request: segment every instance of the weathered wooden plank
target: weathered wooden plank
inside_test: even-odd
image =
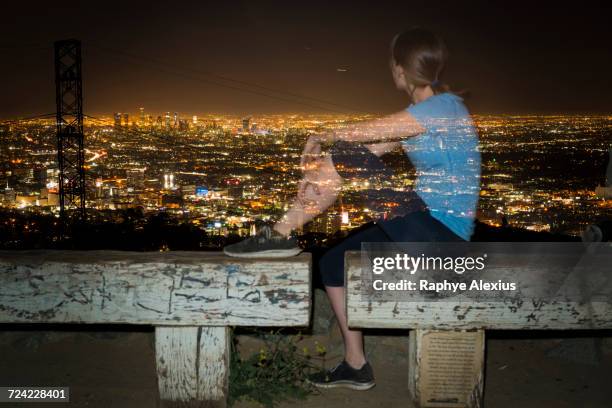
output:
[[[198,374],[197,369],[198,355],[198,335],[199,327],[158,327],[155,330],[156,367],[160,400],[165,401],[175,401],[188,402],[196,399],[198,391]]]
[[[409,382],[408,386],[411,397],[415,406],[421,408],[429,407],[458,408],[479,408],[483,406],[484,373],[485,353],[485,337],[484,330],[464,331],[447,331],[418,329],[410,331],[409,340]]]
[[[237,325],[260,326],[305,326],[309,324],[311,284],[310,267],[311,262],[310,253],[283,259],[259,259],[255,260],[231,258],[219,253],[187,252],[143,253],[110,251],[0,251],[0,323],[29,322],[74,323],[120,323],[158,325],[212,326]]]
[[[361,259],[358,252],[347,252],[345,259],[345,273],[347,285],[347,314],[349,327],[356,328],[469,329],[478,328],[499,329],[612,329],[612,299],[603,299],[586,303],[571,301],[564,302],[558,301],[548,303],[540,299],[524,298],[501,301],[482,301],[466,300],[453,301],[453,298],[447,298],[443,301],[415,303],[411,302],[377,300],[372,302],[361,294]]]
[[[223,407],[228,395],[228,387],[230,356],[230,343],[231,339],[228,327],[202,327],[199,344],[199,375],[198,400],[207,401],[215,401],[224,402]],[[217,403],[220,407],[223,404]]]
[[[158,326],[155,331],[156,339],[156,365],[160,398],[163,407],[225,407],[228,393],[229,358],[229,327],[164,327]]]

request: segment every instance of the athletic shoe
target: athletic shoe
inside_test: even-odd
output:
[[[286,237],[267,226],[263,226],[258,233],[254,236],[237,243],[224,247],[223,252],[227,255],[234,257],[245,258],[266,258],[264,257],[278,258],[294,256],[298,254],[302,251],[294,237]]]
[[[375,386],[374,376],[372,368],[367,361],[359,370],[352,367],[344,360],[330,370],[311,375],[308,379],[310,383],[319,388],[336,388],[340,387],[347,388],[354,390],[369,390]]]

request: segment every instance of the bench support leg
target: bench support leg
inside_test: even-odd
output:
[[[200,407],[221,408],[225,407],[228,393],[229,356],[230,350],[229,343],[230,337],[228,327],[155,327],[156,365],[160,398],[163,407],[187,407],[191,408]]]
[[[445,330],[432,330],[419,329],[410,331],[409,344],[409,390],[415,405],[421,408],[429,407],[460,408],[479,408],[483,406],[484,367],[485,359],[485,339],[484,330],[461,331]]]

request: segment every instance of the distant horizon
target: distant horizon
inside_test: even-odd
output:
[[[364,116],[374,116],[385,115],[387,112],[355,112],[351,113],[317,112],[248,112],[244,113],[228,112],[185,112],[175,111],[149,112],[145,110],[145,113],[153,117],[162,116],[167,112],[173,113],[177,112],[179,117],[183,119],[192,119],[193,116],[203,117],[212,115],[225,116],[245,117],[250,116],[289,116],[293,115],[302,116]],[[485,116],[530,117],[570,117],[574,116],[595,117],[612,117],[612,111],[608,112],[548,112],[544,113],[530,112],[511,112],[471,113],[472,117]],[[0,117],[0,122],[19,121],[24,121],[37,119],[42,120],[54,120],[54,116],[49,116],[50,113],[45,114],[13,117]],[[84,120],[88,120],[87,116],[107,119],[112,120],[115,113],[126,113],[133,117],[137,117],[138,111],[114,111],[110,112],[86,114]],[[37,117],[37,116],[47,115],[49,117]]]

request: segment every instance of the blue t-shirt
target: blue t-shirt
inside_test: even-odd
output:
[[[460,237],[468,241],[473,233],[480,187],[481,159],[479,148],[478,136],[468,111],[460,97],[450,93],[443,93],[432,96],[421,102],[406,108],[426,131],[421,134],[402,141],[403,149],[415,167],[417,176],[415,187],[415,191],[427,205],[432,216],[442,223]]]

